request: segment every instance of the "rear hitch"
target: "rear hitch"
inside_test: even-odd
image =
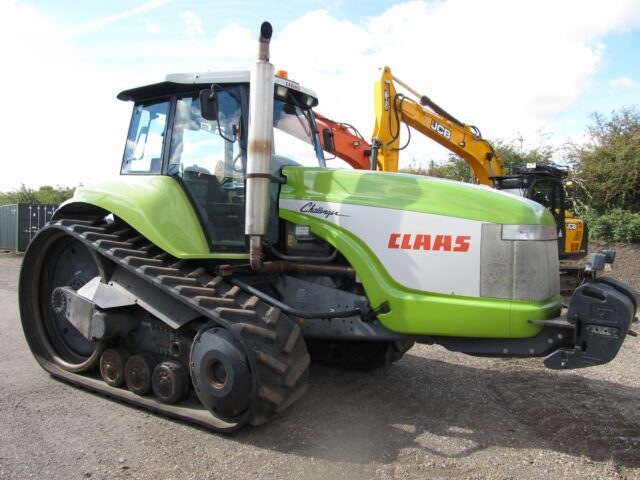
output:
[[[635,314],[637,307],[637,293],[625,284],[609,277],[599,277],[590,282],[584,284],[577,288],[571,298],[565,320],[574,326],[574,337],[573,348],[560,348],[545,358],[544,365],[552,369],[568,369],[588,367],[608,363],[616,356],[629,331],[630,326],[635,320]]]

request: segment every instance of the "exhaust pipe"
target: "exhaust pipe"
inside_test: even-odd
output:
[[[248,141],[248,151],[246,183],[246,211],[245,234],[250,236],[251,245],[261,244],[262,238],[267,232],[269,220],[271,169],[272,136],[274,85],[274,67],[269,61],[269,46],[272,33],[272,27],[270,23],[264,22],[261,27],[258,57],[251,71],[250,86],[250,107]]]
[[[245,233],[250,238],[250,266],[256,273],[281,273],[289,271],[296,271],[300,273],[315,273],[329,275],[342,275],[354,278],[356,273],[349,267],[308,264],[284,261],[263,262],[263,238],[267,233],[269,221],[271,172],[274,86],[275,67],[269,62],[269,46],[273,31],[270,22],[264,22],[261,26],[259,41],[258,58],[251,71],[250,86],[250,101],[246,187],[246,200]]]

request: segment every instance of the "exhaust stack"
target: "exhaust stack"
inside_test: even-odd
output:
[[[257,273],[276,274],[291,271],[308,274],[315,273],[325,275],[339,275],[354,278],[356,273],[351,267],[332,265],[308,264],[284,260],[263,262],[263,238],[267,233],[269,222],[273,115],[274,89],[274,67],[269,61],[269,46],[272,33],[271,23],[265,22],[261,25],[258,58],[251,71],[250,86],[250,101],[246,187],[246,206],[245,235],[250,236],[250,266]]]
[[[273,28],[269,22],[264,22],[261,26],[258,57],[251,71],[250,86],[250,107],[248,141],[248,160],[246,180],[246,209],[245,234],[250,236],[251,250],[261,244],[262,238],[267,232],[269,220],[271,168],[273,110],[274,88],[274,67],[269,61],[269,46]]]

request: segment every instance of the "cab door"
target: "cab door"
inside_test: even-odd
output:
[[[244,232],[245,214],[245,185],[244,180],[246,156],[241,97],[239,87],[230,86],[217,92],[219,109],[218,120],[206,120],[201,115],[200,101],[197,93],[177,96],[170,143],[168,173],[179,180],[187,192],[210,240],[212,251],[216,253],[241,253],[247,251]]]

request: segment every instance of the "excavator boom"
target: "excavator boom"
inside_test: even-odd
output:
[[[425,96],[419,94],[399,79],[393,76],[389,67],[384,67],[381,78],[375,85],[375,123],[373,137],[374,146],[377,146],[377,162],[383,171],[398,171],[398,162],[400,147],[400,124],[404,123],[461,157],[469,164],[479,182],[484,185],[493,186],[491,177],[503,175],[502,163],[490,143],[483,139],[476,127],[465,125]],[[398,83],[420,99],[420,103],[396,91],[395,83]]]

